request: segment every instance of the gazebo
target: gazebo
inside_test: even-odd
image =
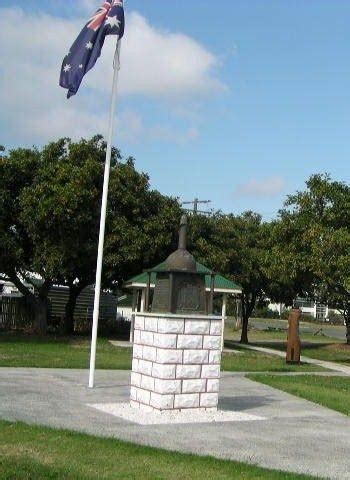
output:
[[[152,298],[155,285],[157,272],[161,272],[166,269],[165,261],[150,270],[142,273],[132,278],[125,282],[124,288],[132,290],[133,295],[132,308],[132,321],[130,337],[130,341],[133,342],[134,313],[147,311],[152,302]],[[230,295],[237,297],[241,294],[242,290],[239,285],[217,273],[214,272],[199,262],[196,262],[197,272],[205,274],[206,292],[207,302],[210,302],[210,296],[214,293],[215,297],[221,296],[221,315],[224,328],[225,318],[226,320],[227,300]],[[222,339],[222,347],[223,345],[223,337]]]

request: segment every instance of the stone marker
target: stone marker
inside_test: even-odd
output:
[[[187,219],[184,215],[181,220],[178,250],[168,257],[165,270],[157,273],[152,312],[138,313],[135,318],[135,326],[131,384],[131,405],[145,410],[160,411],[164,410],[179,411],[192,409],[208,411],[217,411],[220,373],[222,320],[220,316],[212,315],[214,272],[208,272],[212,276],[210,297],[206,299],[205,275],[197,272],[196,263],[193,257],[186,249],[187,227]]]
[[[288,320],[289,324],[288,333],[287,344],[287,348],[286,363],[300,363],[300,359],[301,345],[299,334],[299,320],[301,316],[301,309],[292,309],[289,316]]]

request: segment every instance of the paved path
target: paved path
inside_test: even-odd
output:
[[[343,415],[267,386],[249,380],[240,374],[226,373],[221,380],[220,391],[220,408],[264,417],[264,420],[226,423],[141,426],[110,415],[87,406],[89,404],[119,402],[127,402],[129,393],[129,371],[100,371],[96,373],[97,387],[92,390],[87,388],[88,372],[83,370],[2,368],[0,372],[0,418],[65,428],[108,437],[116,437],[138,443],[175,450],[209,455],[252,463],[271,468],[311,474],[324,478],[344,480],[350,479],[350,419]]]
[[[310,358],[311,357],[301,356],[301,361],[307,363],[316,365],[336,372],[340,372],[346,375],[350,375],[350,367],[339,363],[332,362]],[[282,351],[270,348],[253,345],[243,345],[239,343],[231,342],[233,346],[234,344],[238,347],[253,350],[272,355],[275,355],[284,358],[286,357],[286,353]]]

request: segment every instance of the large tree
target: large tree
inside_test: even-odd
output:
[[[252,212],[246,212],[241,215],[225,215],[219,212],[208,217],[200,216],[192,217],[191,227],[191,248],[198,258],[212,268],[240,284],[242,288],[241,300],[242,304],[242,326],[241,343],[248,343],[248,328],[249,320],[255,307],[269,296],[276,296],[282,292],[269,276],[269,256],[271,237],[269,224],[263,223],[260,215]]]
[[[96,136],[91,139],[73,142],[69,139],[62,139],[47,146],[44,150],[44,158],[50,152],[50,161],[44,161],[33,183],[22,193],[21,204],[25,213],[24,222],[34,245],[35,254],[33,267],[37,272],[37,267],[45,260],[47,270],[59,283],[69,285],[69,295],[64,320],[64,331],[71,334],[74,330],[74,313],[77,297],[86,286],[94,282],[95,273],[103,173],[106,145],[101,136]],[[103,276],[104,287],[111,287],[113,283],[121,285],[127,276],[135,274],[141,269],[149,266],[158,259],[171,243],[179,211],[178,202],[150,189],[148,176],[135,170],[133,158],[122,160],[118,151],[113,148],[109,191]]]
[[[93,270],[91,266],[96,253],[96,246],[91,240],[97,241],[98,217],[98,203],[102,182],[104,155],[100,143],[100,136],[74,143],[67,138],[48,144],[41,153],[42,162],[34,181],[22,192],[21,201],[23,222],[34,246],[34,252],[32,269],[37,272],[41,262],[46,264],[46,272],[58,283],[69,286],[69,293],[64,320],[64,331],[71,334],[76,299],[83,289],[93,281]],[[119,156],[118,152],[113,149],[113,162]]]
[[[281,276],[288,276],[294,283],[299,294],[307,296],[338,310],[343,314],[347,328],[347,343],[350,344],[350,196],[350,187],[345,183],[332,180],[329,175],[322,175],[318,174],[310,177],[306,184],[306,189],[288,197],[284,208],[280,213],[280,221],[276,227],[278,241],[275,247],[275,256],[279,263],[275,265],[276,271]]]
[[[26,227],[25,217],[21,201],[21,197],[26,188],[31,186],[40,168],[42,160],[40,152],[36,149],[24,149],[20,148],[0,156],[0,274],[2,278],[11,280],[26,299],[29,307],[33,308],[35,320],[35,330],[39,333],[44,333],[46,329],[47,309],[47,294],[54,279],[46,273],[46,263],[41,263],[35,259],[35,245]],[[32,274],[34,261],[36,265],[36,272],[43,278],[41,283]],[[36,294],[32,293],[34,288]]]

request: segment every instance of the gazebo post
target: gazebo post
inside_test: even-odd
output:
[[[213,314],[214,302],[214,298],[215,280],[215,274],[212,273],[211,275],[210,288],[209,307],[209,314],[211,315]]]
[[[135,316],[137,294],[137,290],[135,289],[133,289],[132,304],[132,313],[131,318],[130,333],[130,337],[129,339],[130,343],[133,343],[134,339],[134,334]]]
[[[222,299],[222,330],[221,347],[221,351],[223,351],[224,347],[224,331],[225,323],[227,308],[227,304],[228,294],[226,293],[224,293]]]
[[[241,321],[239,315],[239,299],[237,295],[236,297],[236,328],[238,329],[241,325]]]
[[[148,273],[147,282],[146,292],[145,299],[145,311],[147,312],[149,311],[150,297],[150,291],[151,277],[151,273],[150,271],[146,273]]]
[[[140,312],[144,312],[145,311],[146,295],[146,288],[142,288],[141,295],[141,301],[140,308]]]

